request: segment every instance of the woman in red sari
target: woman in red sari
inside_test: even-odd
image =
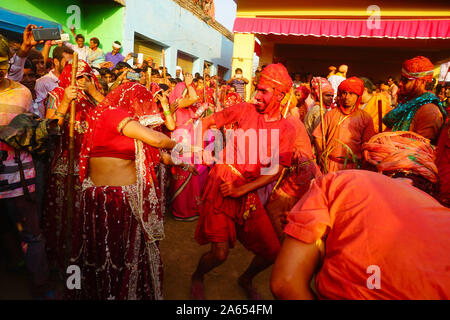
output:
[[[173,149],[176,143],[164,134],[141,125],[160,111],[154,107],[152,94],[142,85],[130,82],[122,85],[112,91],[98,107],[90,113],[89,129],[85,137],[80,158],[80,178],[82,185],[81,213],[74,222],[75,229],[72,250],[71,263],[80,267],[82,276],[81,290],[74,290],[72,298],[91,299],[162,299],[162,266],[159,249],[159,241],[164,238],[163,219],[159,198],[160,190],[155,168],[161,161],[169,165],[173,163],[169,154],[159,149]],[[186,165],[186,169],[196,173],[194,168]]]
[[[70,101],[75,99],[75,110],[74,151],[75,159],[74,176],[78,175],[78,164],[83,137],[88,127],[88,117],[89,111],[95,108],[98,102],[102,101],[104,97],[99,91],[100,87],[95,76],[87,63],[79,59],[77,73],[77,86],[70,86],[72,64],[66,65],[59,78],[59,86],[49,93],[47,104],[46,118],[58,119],[62,134],[55,147],[54,154],[50,165],[44,211],[44,230],[49,261],[56,263],[58,268],[65,274],[68,254],[66,245],[70,232],[67,228],[67,209],[66,202],[68,167],[69,127]],[[78,179],[74,177],[74,190],[73,215],[79,214],[81,185]]]

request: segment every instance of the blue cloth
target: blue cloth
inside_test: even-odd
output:
[[[414,99],[408,101],[404,103],[400,104],[394,109],[385,115],[383,122],[387,127],[392,129],[392,131],[409,131],[410,126],[413,119],[416,113],[421,106],[431,103],[437,105],[443,115],[444,120],[447,115],[445,110],[442,104],[438,98],[431,92],[427,92],[422,95]]]

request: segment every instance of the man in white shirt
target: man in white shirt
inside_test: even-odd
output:
[[[64,42],[64,45],[68,47],[73,50],[73,51],[78,53],[78,59],[82,60],[87,61],[88,51],[89,53],[89,47],[88,47],[84,45],[85,41],[85,37],[81,34],[77,34],[75,38],[77,45],[72,44],[68,42]]]
[[[338,88],[341,83],[342,82],[347,79],[348,66],[346,65],[342,65],[340,66],[339,67],[338,72],[333,75],[332,75],[329,77],[328,78],[329,84],[330,82],[334,90],[334,97],[336,97]]]

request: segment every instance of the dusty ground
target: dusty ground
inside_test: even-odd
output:
[[[168,300],[189,300],[190,288],[190,277],[197,265],[199,259],[202,254],[209,250],[209,246],[199,246],[194,238],[194,233],[197,222],[183,222],[175,221],[169,213],[166,219],[166,238],[161,243],[161,252],[164,264],[164,297]],[[205,295],[207,300],[228,300],[233,299],[237,300],[246,299],[245,294],[238,285],[236,280],[249,264],[253,256],[238,242],[235,248],[231,250],[227,261],[205,277]],[[5,260],[0,253],[0,300],[9,299],[31,299],[28,289],[28,280],[26,272],[8,272],[5,267]],[[269,286],[271,267],[256,277],[255,286],[264,299],[273,299]],[[63,286],[57,274],[53,272],[52,281],[55,286]]]

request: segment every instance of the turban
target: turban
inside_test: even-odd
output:
[[[10,57],[10,51],[8,41],[3,35],[0,35],[0,62],[9,61]]]
[[[341,83],[338,88],[338,96],[341,92],[345,91],[354,93],[358,95],[358,98],[354,107],[350,112],[351,113],[356,110],[357,110],[362,98],[362,94],[364,93],[364,87],[365,89],[364,83],[362,80],[356,77],[351,77],[341,82]],[[343,113],[348,114],[343,108],[342,108],[340,99],[338,99],[339,108],[340,108]]]
[[[112,46],[117,49],[120,49],[122,46],[118,43],[114,41]]]
[[[322,92],[322,93],[326,92],[330,92],[334,94],[334,90],[331,84],[327,79],[320,77],[315,77],[311,79],[312,94],[313,96],[316,101],[319,101],[320,97],[319,96],[319,85],[321,86]]]
[[[268,86],[274,88],[274,90],[284,93],[287,93],[291,88],[293,84],[292,80],[286,68],[282,64],[278,63],[279,64],[271,64],[265,67],[262,71],[260,75],[259,84]]]
[[[428,58],[421,56],[417,56],[417,57],[407,60],[403,63],[402,68],[402,76],[403,76],[409,79],[423,79],[429,82],[432,81],[433,76],[434,72],[434,66]]]
[[[412,173],[423,177],[433,183],[437,183],[438,179],[438,171],[434,162],[435,156],[435,152],[427,139],[416,133],[407,131],[397,131],[395,132],[383,132],[372,137],[368,142],[363,144],[362,147],[366,161],[377,167],[379,172],[388,171],[408,171]]]
[[[341,82],[341,83],[338,88],[338,93],[345,91],[356,93],[360,98],[364,92],[364,87],[365,89],[364,83],[362,80],[356,77],[351,77]]]

